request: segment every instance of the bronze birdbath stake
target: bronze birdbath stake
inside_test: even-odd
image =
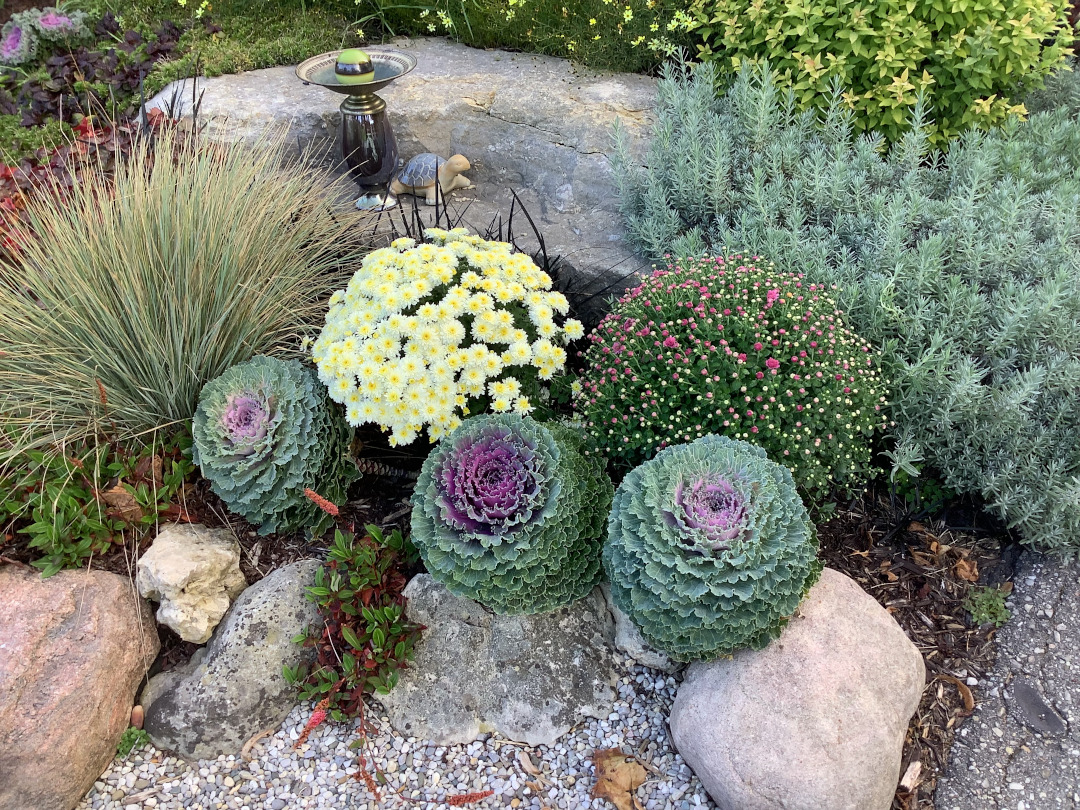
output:
[[[306,60],[296,68],[296,75],[305,85],[314,84],[347,96],[340,105],[342,117],[340,130],[342,154],[352,177],[360,187],[361,195],[356,204],[358,208],[374,210],[392,206],[395,202],[387,188],[398,167],[398,149],[392,128],[386,112],[386,103],[376,92],[412,70],[416,65],[415,57],[394,49],[373,47],[362,50],[353,49],[325,53]]]

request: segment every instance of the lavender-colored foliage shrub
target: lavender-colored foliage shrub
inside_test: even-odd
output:
[[[504,414],[476,417],[465,422],[433,450],[424,465],[413,496],[412,537],[430,573],[456,595],[472,599],[500,613],[538,613],[558,608],[587,594],[599,582],[601,537],[613,490],[598,459],[582,455],[582,435],[560,425],[538,423],[527,417]]]
[[[677,660],[711,659],[745,647],[760,648],[776,637],[820,572],[814,531],[788,468],[770,461],[759,446],[710,434],[689,444],[671,446],[630,472],[615,493],[603,555],[613,601],[639,626],[645,639]]]

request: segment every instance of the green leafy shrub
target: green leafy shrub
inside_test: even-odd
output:
[[[358,260],[364,246],[349,232],[356,219],[330,210],[325,174],[282,165],[284,140],[264,141],[256,151],[242,145],[207,148],[167,130],[137,144],[110,175],[103,167],[85,167],[80,181],[61,196],[33,195],[17,226],[19,249],[10,263],[0,263],[0,376],[4,381],[0,418],[25,435],[15,445],[48,444],[94,434],[104,426],[122,439],[192,418],[203,384],[256,354],[299,355],[301,333],[323,315],[327,291],[347,277],[346,266]]]
[[[395,445],[412,443],[425,427],[432,442],[460,426],[463,414],[486,411],[530,413],[545,386],[563,367],[567,354],[562,345],[583,335],[583,326],[573,318],[562,321],[570,306],[562,294],[552,290],[552,279],[527,255],[515,252],[509,243],[481,239],[461,228],[449,231],[433,228],[424,231],[428,242],[418,244],[411,238],[401,238],[367,255],[346,288],[332,295],[325,325],[313,348],[313,358],[332,398],[345,406],[349,424],[377,423]]]
[[[348,485],[357,472],[346,456],[350,433],[334,410],[314,372],[295,360],[287,361],[258,355],[247,362],[232,367],[204,387],[193,419],[193,458],[229,509],[258,526],[261,535],[308,526],[316,533],[330,524],[331,516],[305,495],[305,490],[313,490],[332,503],[342,502]]]
[[[820,573],[815,532],[787,468],[769,461],[761,447],[711,434],[693,442],[664,449],[655,458],[630,471],[615,493],[602,557],[614,603],[632,619],[649,642],[678,660],[711,659],[745,647],[762,648],[777,635]]]
[[[969,592],[963,603],[964,608],[968,611],[976,625],[993,624],[997,627],[1004,625],[1010,617],[1010,612],[1005,605],[1005,595],[999,588],[985,587],[973,587]]]
[[[846,326],[832,296],[818,286],[739,255],[669,263],[625,294],[591,335],[586,368],[576,389],[575,408],[598,447],[625,469],[640,463],[671,443],[688,442],[712,432],[746,440],[763,447],[774,461],[787,465],[802,489],[820,491],[861,480],[869,471],[871,434],[884,425],[884,399],[876,352]]]
[[[316,573],[316,585],[307,589],[307,598],[318,605],[322,624],[297,636],[293,641],[316,648],[316,661],[314,667],[303,664],[295,668],[286,668],[284,674],[288,681],[298,686],[301,700],[315,700],[337,721],[361,714],[363,695],[369,693],[386,694],[397,684],[399,671],[412,659],[414,646],[423,628],[404,619],[406,580],[401,569],[415,560],[415,549],[397,530],[386,538],[377,527],[368,526],[362,538],[337,531],[325,564]]]
[[[583,440],[579,433],[557,424],[540,424],[529,418],[506,414],[470,418],[436,447],[425,461],[412,498],[412,537],[430,574],[456,595],[472,599],[499,613],[538,613],[553,610],[585,596],[601,579],[600,549],[604,518],[613,492],[598,460],[582,455]]]
[[[13,458],[0,472],[0,535],[7,534],[40,557],[31,563],[49,577],[64,568],[79,568],[93,556],[102,554],[131,537],[139,539],[165,514],[180,511],[179,499],[185,482],[195,469],[183,454],[190,442],[180,436],[163,445],[152,443],[134,448],[91,441],[87,445],[31,450]]]
[[[985,128],[1003,122],[1008,115],[1024,109],[1010,102],[1023,81],[1036,81],[1051,72],[1068,52],[1073,33],[1065,18],[1069,0],[955,0],[945,4],[925,0],[903,3],[887,0],[853,6],[820,0],[757,0],[749,6],[738,0],[693,0],[691,11],[703,40],[699,56],[738,70],[741,64],[768,61],[776,71],[777,83],[793,90],[796,102],[804,108],[828,104],[830,86],[837,79],[845,88],[844,102],[855,111],[858,129],[877,131],[893,141],[905,130],[919,94],[925,93],[936,113],[931,138],[942,141],[973,125]]]
[[[647,170],[635,165],[623,144],[614,161],[630,240],[658,261],[664,254],[695,255],[729,246],[775,258],[781,271],[803,273],[812,284],[838,285],[838,304],[857,333],[881,348],[884,377],[890,381],[890,417],[896,424],[893,466],[914,476],[925,465],[953,492],[981,494],[993,512],[1045,550],[1077,549],[1080,536],[1080,258],[1080,123],[1062,110],[1011,121],[993,132],[969,131],[943,156],[932,151],[919,108],[911,131],[885,153],[880,136],[859,137],[839,91],[832,95],[822,116],[797,113],[794,98],[779,89],[768,72],[748,67],[724,96],[715,96],[716,69],[705,65],[692,78],[672,68],[661,83],[657,123]]]

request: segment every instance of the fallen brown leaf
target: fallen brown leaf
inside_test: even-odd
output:
[[[975,702],[974,697],[969,687],[961,680],[951,675],[941,673],[940,677],[956,685],[961,695],[965,709],[969,713],[973,711],[975,707]]]
[[[626,754],[618,749],[595,750],[592,757],[598,779],[592,791],[593,798],[607,799],[619,810],[643,810],[642,806],[633,794],[647,778],[647,772],[635,757]]]
[[[100,498],[110,507],[109,514],[121,520],[128,522],[136,522],[142,519],[144,514],[135,497],[120,484],[102,492]]]
[[[953,568],[957,576],[965,581],[974,583],[978,581],[979,575],[977,563],[973,560],[965,559],[960,559]]]

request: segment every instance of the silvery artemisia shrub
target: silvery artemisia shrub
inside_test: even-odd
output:
[[[307,527],[317,532],[329,524],[330,518],[305,496],[308,487],[333,503],[342,502],[348,483],[356,477],[355,467],[346,459],[348,428],[332,409],[325,390],[313,371],[295,360],[287,361],[258,355],[247,362],[235,365],[203,387],[193,420],[194,460],[229,509],[257,526],[261,535]]]
[[[614,603],[634,621],[647,641],[677,660],[708,660],[747,647],[762,648],[779,635],[781,629],[820,574],[815,533],[788,468],[768,460],[763,449],[725,436],[708,435],[689,444],[670,446],[626,475],[614,496],[603,557]]]
[[[412,499],[412,539],[431,575],[456,595],[474,600],[499,613],[540,613],[562,607],[588,594],[601,578],[600,552],[604,525],[613,490],[599,459],[582,454],[583,436],[559,424],[541,424],[526,416],[499,414],[470,418],[441,441],[426,459]]]
[[[992,132],[970,130],[950,144],[946,155],[931,148],[920,122],[929,112],[918,107],[913,128],[887,151],[880,136],[856,134],[839,86],[820,115],[801,114],[764,69],[747,67],[724,95],[717,97],[714,68],[704,65],[690,76],[671,68],[659,84],[657,114],[650,155],[643,161],[632,157],[625,139],[615,159],[615,173],[631,242],[657,262],[665,255],[698,256],[728,248],[770,257],[780,271],[804,274],[808,283],[838,286],[838,303],[852,329],[882,351],[882,375],[890,382],[890,418],[895,422],[892,466],[913,476],[922,470],[936,474],[951,491],[981,495],[990,510],[1041,549],[1075,554],[1080,548],[1080,205],[1080,121],[1065,108],[1011,120]]]

